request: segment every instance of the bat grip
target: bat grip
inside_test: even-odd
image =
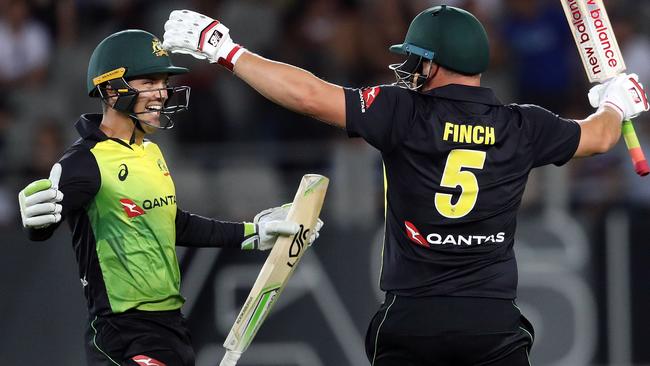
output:
[[[647,176],[650,172],[650,168],[646,159],[631,121],[629,120],[624,120],[622,127],[622,133],[631,158],[634,165],[635,171],[639,176]]]
[[[237,362],[241,356],[242,352],[234,351],[230,350],[226,350],[226,352],[223,358],[220,363],[220,366],[236,366]]]

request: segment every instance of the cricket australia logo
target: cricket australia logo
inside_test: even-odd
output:
[[[212,34],[208,40],[208,43],[213,46],[216,47],[219,42],[223,36],[223,34],[217,30],[215,30]]]
[[[159,57],[164,56],[168,56],[168,54],[166,50],[162,48],[161,41],[156,38],[155,37],[152,41],[152,49],[153,49],[152,53],[157,56]]]
[[[166,165],[162,159],[158,159],[157,162],[157,164],[160,170],[163,174],[165,176],[169,176],[170,174],[168,169]]]
[[[305,229],[304,225],[300,224],[300,229],[294,236],[291,244],[289,248],[289,259],[286,264],[290,267],[294,266],[298,260],[305,246],[310,231],[309,229]]]

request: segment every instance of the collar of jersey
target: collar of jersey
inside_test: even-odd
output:
[[[99,128],[102,118],[102,114],[83,114],[75,124],[76,129],[81,137],[86,140],[101,142],[109,139],[118,143],[132,150],[137,151],[143,150],[144,145],[143,143],[142,148],[135,148],[128,143],[128,141],[117,138],[110,138]]]
[[[503,104],[496,96],[490,88],[478,87],[455,84],[450,84],[424,92],[424,94],[446,99],[468,102],[499,106]]]

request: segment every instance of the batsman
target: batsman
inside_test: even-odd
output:
[[[445,5],[425,9],[412,20],[403,43],[390,46],[390,51],[405,56],[402,63],[389,66],[397,76],[396,84],[354,89],[331,84],[300,68],[261,57],[232,41],[227,26],[209,17],[187,10],[174,10],[165,25],[163,48],[172,52],[188,54],[224,66],[272,102],[345,130],[350,137],[361,137],[381,153],[385,174],[385,231],[380,285],[386,298],[369,325],[366,338],[366,353],[371,366],[433,365],[529,366],[529,352],[534,340],[534,329],[516,306],[517,274],[514,246],[517,213],[531,169],[551,164],[562,165],[572,159],[608,152],[621,137],[621,122],[649,109],[645,93],[635,74],[624,74],[610,80],[596,95],[598,110],[581,120],[567,119],[536,105],[502,104],[491,89],[481,86],[481,74],[487,71],[490,50],[484,26],[468,11]]]

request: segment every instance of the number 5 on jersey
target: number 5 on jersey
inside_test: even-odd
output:
[[[478,182],[474,173],[466,170],[462,170],[463,168],[478,169],[483,169],[486,157],[486,152],[482,151],[459,149],[455,149],[449,153],[440,184],[441,187],[452,188],[461,187],[461,194],[455,204],[452,203],[453,194],[441,193],[435,193],[435,207],[440,214],[445,217],[455,219],[463,217],[470,213],[474,207],[476,202],[479,190]]]

